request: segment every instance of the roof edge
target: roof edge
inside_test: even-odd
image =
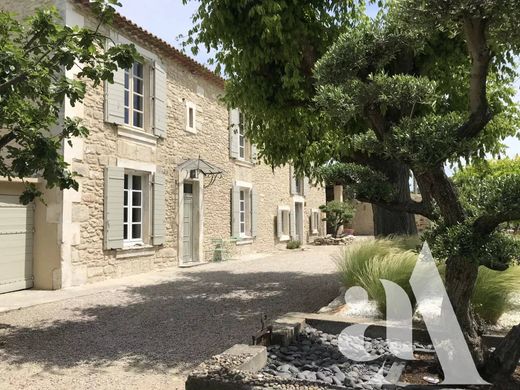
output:
[[[193,73],[199,75],[205,79],[212,82],[223,89],[226,81],[216,73],[162,39],[141,27],[126,17],[116,12],[112,25],[138,37],[158,50],[187,68]],[[76,4],[91,12],[90,5],[90,0],[72,0],[73,4]]]

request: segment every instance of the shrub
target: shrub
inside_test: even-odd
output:
[[[482,266],[480,268],[475,290],[472,299],[472,305],[479,316],[487,322],[495,324],[502,315],[513,308],[511,300],[513,293],[520,291],[520,266],[513,266],[505,271],[494,271]]]
[[[292,241],[288,241],[286,248],[291,250],[300,248],[301,246],[301,242],[297,240],[290,240]]]
[[[331,201],[326,204],[319,207],[326,215],[325,221],[331,225],[334,229],[334,236],[336,237],[340,227],[350,222],[355,214],[355,209],[353,205],[347,202]]]

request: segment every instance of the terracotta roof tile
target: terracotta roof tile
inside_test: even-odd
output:
[[[223,89],[225,80],[217,74],[168,43],[164,40],[149,32],[129,19],[116,12],[116,16],[113,22],[113,25],[139,38],[143,41],[154,47],[175,60],[195,74],[197,74],[209,81],[213,82]],[[90,8],[90,0],[72,0],[77,4],[88,9]]]

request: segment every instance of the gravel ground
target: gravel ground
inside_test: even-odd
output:
[[[337,247],[318,247],[302,252],[285,252],[265,258],[217,263],[191,269],[163,271],[165,282],[120,290],[111,290],[58,302],[36,306],[0,315],[0,389],[28,389],[182,389],[185,376],[193,367],[212,355],[219,353],[236,343],[249,343],[251,335],[259,329],[262,312],[272,319],[291,311],[315,311],[326,304],[337,295],[339,284],[334,274],[335,266],[329,255],[337,251]]]

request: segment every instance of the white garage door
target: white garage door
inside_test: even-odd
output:
[[[0,195],[0,293],[19,290],[33,287],[32,260],[33,236],[33,205],[25,206],[19,204],[19,196]]]

